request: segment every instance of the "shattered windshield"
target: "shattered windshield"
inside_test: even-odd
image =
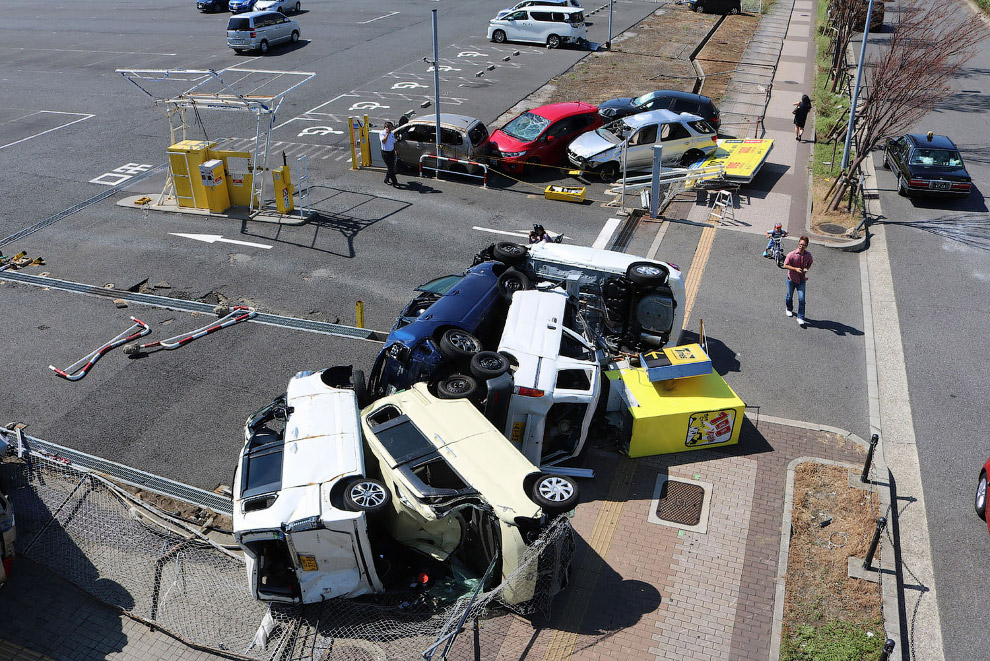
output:
[[[526,112],[508,123],[502,130],[506,134],[515,139],[524,142],[530,142],[536,140],[542,132],[546,129],[550,122],[549,120],[531,112]]]
[[[595,130],[598,135],[613,143],[618,143],[623,141],[628,138],[633,129],[627,125],[624,120],[618,120]]]

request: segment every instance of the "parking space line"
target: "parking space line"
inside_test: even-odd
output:
[[[96,116],[92,114],[44,110],[25,116],[28,117],[37,114],[46,113],[55,114],[74,115],[80,118],[65,124],[43,131],[21,139],[4,145],[0,145],[0,150],[12,146],[19,144],[26,141],[69,126],[73,124],[87,120]]]
[[[603,227],[595,241],[592,245],[592,248],[605,249],[616,229],[622,221],[617,218],[609,218]]]
[[[49,48],[15,47],[11,50],[30,51],[63,52],[78,53],[90,53],[136,55],[161,56],[176,56],[177,53],[134,52],[130,51],[114,51],[100,50],[78,49]]]
[[[365,21],[358,22],[357,24],[366,24],[390,17],[400,13],[397,11],[392,11],[387,14]]]

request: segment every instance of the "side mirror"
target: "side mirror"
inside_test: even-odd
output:
[[[545,136],[545,141],[548,142],[554,141],[557,137],[554,135],[549,134]]]

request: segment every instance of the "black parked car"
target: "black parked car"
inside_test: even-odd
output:
[[[887,140],[884,156],[884,166],[893,171],[897,179],[898,193],[903,196],[916,195],[966,197],[971,193],[971,178],[964,165],[962,157],[955,144],[947,137],[930,132],[925,135],[911,134]]]
[[[226,11],[228,8],[228,0],[197,0],[196,5],[199,10],[203,12],[211,12]]]
[[[741,13],[741,0],[688,0],[689,9],[699,13],[707,12],[711,13],[736,15]]]
[[[625,97],[608,100],[599,105],[599,114],[608,121],[639,113],[662,109],[670,110],[675,113],[681,113],[686,112],[700,116],[708,122],[717,131],[719,127],[719,111],[709,97],[685,92],[670,90],[658,90],[635,98]]]

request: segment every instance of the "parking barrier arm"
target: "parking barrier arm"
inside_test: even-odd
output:
[[[159,346],[169,350],[178,348],[188,343],[224,328],[253,318],[256,314],[256,309],[245,306],[236,306],[226,315],[220,319],[204,327],[183,333],[173,337],[139,345],[139,350]]]
[[[150,333],[151,329],[147,324],[134,317],[129,317],[135,324],[111,340],[63,370],[57,368],[52,365],[48,367],[59,376],[70,381],[76,381],[82,379],[100,358],[113,349]]]

